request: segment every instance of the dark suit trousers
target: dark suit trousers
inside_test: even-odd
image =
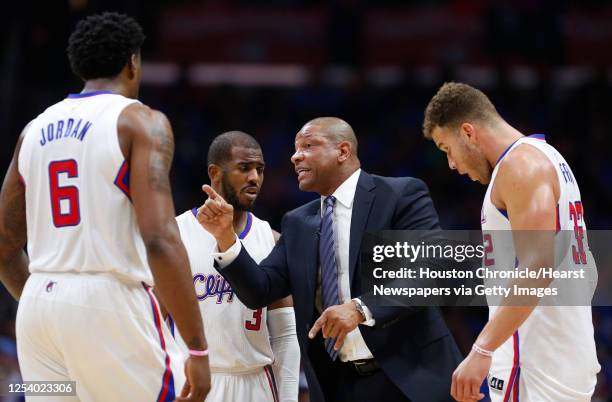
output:
[[[341,361],[339,357],[334,363],[325,350],[322,336],[320,332],[309,344],[308,354],[324,395],[326,402],[370,402],[374,401],[397,402],[411,402],[385,375],[381,369],[369,376],[363,376],[357,373],[350,363]]]

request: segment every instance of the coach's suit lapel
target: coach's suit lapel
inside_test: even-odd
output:
[[[304,221],[303,241],[299,258],[304,262],[304,273],[306,286],[306,297],[311,298],[306,304],[310,306],[314,306],[314,302],[317,276],[318,266],[319,229],[321,219],[320,214],[320,207],[316,207],[314,211],[305,216]],[[308,316],[312,316],[312,311],[310,311]]]
[[[354,199],[352,213],[350,234],[349,257],[349,278],[352,289],[354,275],[360,250],[362,240],[363,236],[375,197],[374,188],[376,187],[372,178],[369,174],[362,170],[358,182]]]

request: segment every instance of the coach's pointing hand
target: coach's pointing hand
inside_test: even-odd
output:
[[[224,252],[235,243],[236,237],[233,226],[233,206],[226,201],[208,185],[203,185],[202,189],[209,197],[202,206],[198,209],[197,218],[201,225],[210,233],[214,236],[217,241],[220,252]]]
[[[318,331],[321,330],[324,338],[332,338],[336,339],[334,349],[338,352],[342,346],[347,334],[355,329],[364,319],[362,315],[358,312],[354,303],[351,300],[350,302],[338,305],[328,307],[315,322],[308,335],[311,339],[315,337]]]

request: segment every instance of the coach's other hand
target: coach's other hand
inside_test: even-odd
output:
[[[202,190],[207,194],[208,198],[203,205],[199,208],[196,216],[201,225],[210,233],[214,236],[217,241],[220,252],[224,252],[235,243],[236,237],[233,226],[233,206],[225,201],[210,185],[203,185]]]
[[[209,360],[207,356],[190,356],[185,363],[185,367],[186,381],[182,389],[180,396],[176,398],[174,402],[203,402],[210,391],[211,384],[209,364]]]
[[[484,398],[484,394],[480,393],[480,388],[491,366],[492,361],[491,357],[484,356],[473,351],[472,350],[458,367],[453,374],[451,388],[451,395],[457,402],[474,401],[478,401]]]
[[[357,310],[354,302],[350,301],[347,303],[328,307],[315,322],[308,335],[312,340],[322,328],[322,334],[324,338],[332,338],[336,339],[334,349],[338,352],[342,346],[347,334],[356,328],[364,319],[362,315]]]

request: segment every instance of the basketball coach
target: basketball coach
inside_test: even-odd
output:
[[[321,197],[287,213],[282,220],[282,236],[268,257],[258,265],[251,258],[235,235],[232,224],[233,208],[208,186],[202,187],[209,197],[197,214],[201,223],[217,240],[219,251],[215,256],[217,269],[229,281],[240,300],[253,310],[292,294],[296,317],[297,332],[312,402],[348,402],[397,401],[428,402],[452,401],[449,393],[452,373],[461,361],[461,356],[438,308],[366,306],[359,297],[362,293],[358,256],[364,232],[387,230],[436,230],[441,227],[426,185],[416,178],[389,178],[369,174],[361,169],[357,153],[357,140],[351,126],[339,118],[324,117],[311,120],[295,136],[295,152],[292,158],[301,191],[318,192]]]

